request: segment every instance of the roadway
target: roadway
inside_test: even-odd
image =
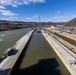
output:
[[[67,32],[59,33],[58,31],[58,34],[65,36],[72,39],[76,41],[76,35],[75,34],[65,33]]]

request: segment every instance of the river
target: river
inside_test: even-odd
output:
[[[8,48],[13,46],[13,44],[14,46],[16,42],[24,35],[31,29],[29,28],[25,28],[23,29],[19,29],[7,31],[4,31],[0,32],[0,56],[2,56],[4,51]]]

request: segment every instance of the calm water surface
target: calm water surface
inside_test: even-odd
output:
[[[37,33],[35,32],[32,37],[32,38],[27,46],[28,47],[24,49],[24,51],[21,56],[19,60],[18,59],[18,63],[17,63],[15,68],[13,72],[12,71],[12,75],[70,75],[70,74],[61,61],[56,54],[52,48],[45,39],[41,33]]]
[[[4,54],[2,53],[8,48],[13,46],[14,44],[15,46],[16,41],[17,41],[31,29],[27,28],[26,29],[24,28],[25,29],[20,29],[8,31],[4,31],[0,32],[0,56]]]

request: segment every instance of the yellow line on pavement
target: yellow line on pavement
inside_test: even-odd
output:
[[[68,70],[71,74],[72,75],[76,75],[76,74],[70,66],[60,54],[57,50],[52,44],[49,40],[50,38],[48,35],[46,38],[45,33],[42,33],[48,42],[52,47],[59,57]],[[49,37],[49,38],[48,39],[48,37]]]

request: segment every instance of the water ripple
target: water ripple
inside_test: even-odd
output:
[[[3,40],[1,39],[0,39],[1,42]]]

